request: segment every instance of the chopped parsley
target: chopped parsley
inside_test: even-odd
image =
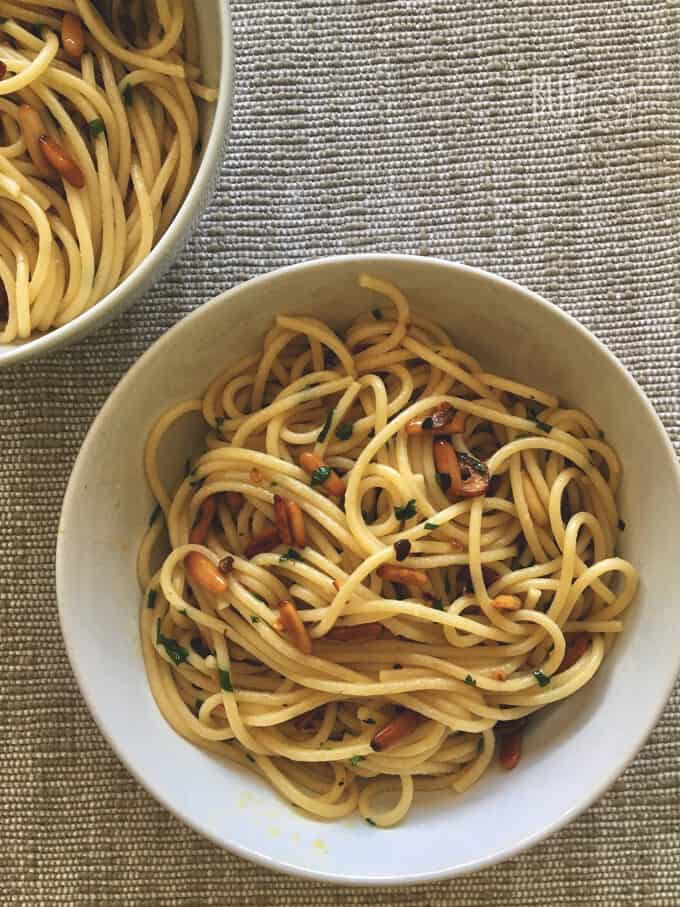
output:
[[[411,544],[409,540],[405,539],[401,539],[396,541],[393,546],[395,550],[396,560],[400,562],[406,559],[410,553],[411,549]]]
[[[250,762],[255,763],[256,761],[254,757],[249,753],[245,753],[246,757]]]
[[[434,427],[433,417],[426,417],[422,423],[422,429],[425,431],[431,431]]]
[[[215,419],[215,427],[217,432],[221,433],[223,424],[225,420],[225,417],[220,416],[216,416]]]
[[[331,409],[328,414],[325,421],[323,426],[318,436],[317,441],[322,442],[326,440],[334,414],[334,409]]]
[[[95,138],[106,130],[102,119],[97,118],[89,122],[88,125],[89,131],[91,138]]]
[[[162,634],[160,629],[162,620],[158,617],[157,624],[156,644],[164,647],[167,655],[177,666],[188,659],[189,654],[188,650],[181,646],[177,641]]]
[[[374,827],[376,827],[376,824],[374,820],[369,817],[366,817],[365,820],[368,824]]]
[[[553,426],[535,417],[533,420],[538,428],[542,431],[548,434],[552,431]]]
[[[431,602],[432,607],[437,610],[444,611],[444,605],[441,599],[437,598],[433,598]]]
[[[395,517],[399,520],[403,521],[411,518],[416,515],[416,499],[411,499],[404,505],[399,505],[394,508]]]
[[[219,669],[219,676],[220,686],[222,690],[229,692],[233,692],[233,688],[231,683],[230,672],[227,670]]]
[[[153,526],[154,523],[158,516],[162,513],[162,509],[160,503],[157,503],[149,519],[149,527]]]
[[[427,530],[435,530],[439,528],[438,524],[429,521],[425,523],[424,528]]]
[[[250,618],[251,622],[254,624],[258,623],[260,619],[258,616],[252,615]]]
[[[180,614],[183,614],[181,615],[188,617],[188,614],[186,608],[185,608],[180,611]]]
[[[375,308],[372,310],[372,314],[375,320],[382,320],[384,316],[380,308]]]
[[[533,672],[533,675],[540,686],[543,687],[547,686],[550,682],[551,678],[543,673],[543,672],[539,670]]]
[[[303,559],[299,552],[292,548],[289,548],[286,552],[279,557],[279,562],[296,561],[302,561]]]
[[[339,425],[336,429],[335,434],[338,439],[343,440],[348,440],[352,435],[354,426],[352,422],[344,422]]]
[[[626,528],[626,524],[624,520],[620,519],[619,518],[617,525],[617,527],[620,531],[624,531]]]
[[[150,609],[154,609],[157,595],[157,590],[153,589],[150,589],[147,596],[147,607]]]
[[[451,486],[451,477],[450,473],[446,472],[436,472],[436,480],[440,487],[443,491],[447,491]]]
[[[356,766],[359,762],[364,760],[366,756],[360,755],[356,755],[352,757],[351,757],[350,761],[353,766]]]
[[[331,473],[331,468],[327,466],[321,466],[312,472],[311,477],[311,486],[319,485],[323,485],[329,477]]]
[[[469,674],[464,678],[464,683],[471,686],[476,686],[476,680],[472,677],[473,676]]]

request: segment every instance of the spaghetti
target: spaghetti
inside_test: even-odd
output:
[[[637,590],[636,569],[614,552],[620,521],[615,499],[620,477],[619,460],[587,413],[564,406],[551,394],[487,372],[437,325],[413,311],[397,287],[363,274],[359,284],[381,302],[340,336],[316,318],[279,315],[259,351],[227,367],[201,398],[182,403],[163,415],[148,437],[144,462],[158,507],[139,552],[139,578],[145,592],[141,629],[147,673],[157,705],[173,728],[191,742],[254,769],[286,798],[314,816],[331,820],[357,811],[374,826],[392,826],[406,815],[416,790],[466,790],[483,775],[497,750],[506,769],[516,766],[527,716],[576,692],[593,677],[622,627],[622,614]],[[163,486],[156,462],[165,431],[189,413],[202,413],[209,428],[204,449],[171,496]],[[170,545],[159,571],[152,572],[153,551],[163,540]]]
[[[112,291],[142,262],[173,220],[191,184],[198,160],[199,124],[197,100],[215,101],[216,92],[200,84],[199,45],[193,3],[188,0],[101,0],[27,0],[21,3],[0,0],[0,51],[0,302],[0,343],[10,343],[70,322]]]

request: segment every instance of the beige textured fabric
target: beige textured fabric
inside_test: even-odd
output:
[[[0,500],[2,576],[0,603],[0,903],[81,905],[376,905],[546,907],[550,905],[677,905],[680,901],[680,697],[676,692],[649,744],[606,797],[561,833],[517,859],[467,878],[400,891],[339,889],[278,876],[222,852],[184,827],[147,796],[112,754],[85,710],[64,653],[56,616],[53,564],[58,515],[69,471],[88,426],[117,380],[146,347],[182,315],[227,286],[286,263],[323,254],[360,250],[422,252],[480,265],[524,282],[571,312],[607,342],[647,391],[677,445],[680,441],[677,277],[680,111],[680,3],[625,0],[571,2],[448,0],[234,0],[237,88],[231,149],[214,203],[182,260],[139,307],[85,343],[50,359],[0,375]]]

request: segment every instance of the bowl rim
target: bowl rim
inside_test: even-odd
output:
[[[366,266],[395,263],[427,262],[479,278],[502,291],[520,292],[535,307],[548,307],[559,320],[585,337],[620,375],[628,386],[629,391],[638,397],[654,421],[661,444],[672,468],[675,494],[680,502],[680,465],[667,432],[646,394],[619,360],[596,335],[560,307],[516,282],[480,268],[432,256],[366,252],[319,257],[286,266],[258,275],[232,287],[202,304],[170,328],[147,349],[120,380],[103,405],[89,428],[76,459],[65,493],[58,530],[56,553],[56,577],[58,612],[62,635],[73,673],[86,704],[100,731],[120,761],[145,790],[182,822],[220,847],[254,863],[295,877],[357,887],[412,885],[453,878],[486,868],[517,856],[562,829],[598,800],[627,768],[644,745],[664,710],[680,673],[680,650],[676,657],[676,663],[656,707],[645,714],[626,747],[612,763],[613,768],[570,809],[511,846],[459,866],[417,873],[400,871],[398,875],[361,877],[296,865],[219,836],[208,831],[167,798],[155,784],[126,759],[113,736],[108,733],[105,719],[88,693],[87,679],[78,666],[75,643],[69,636],[66,625],[66,586],[63,550],[65,533],[89,442],[96,435],[118,397],[124,396],[151,357],[163,354],[164,349],[188,322],[210,309],[227,305],[230,298],[293,272],[316,269],[335,264],[366,262]]]
[[[225,141],[229,134],[234,86],[233,30],[229,0],[214,0],[221,37],[221,58],[214,116],[201,162],[182,204],[165,233],[137,268],[92,307],[67,323],[36,338],[17,345],[3,344],[4,351],[0,358],[0,370],[23,363],[30,359],[42,357],[91,333],[131,306],[137,299],[136,295],[148,278],[149,274],[170,253],[179,233],[186,231],[185,240],[188,236],[197,205],[210,185],[214,173],[219,170]]]

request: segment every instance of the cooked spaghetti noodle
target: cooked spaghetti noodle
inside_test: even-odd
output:
[[[590,417],[545,392],[487,372],[437,325],[412,310],[396,287],[364,274],[360,282],[373,301],[342,338],[317,318],[280,315],[260,350],[229,366],[199,399],[181,403],[161,417],[148,438],[144,462],[158,507],[139,553],[139,575],[145,594],[141,617],[144,658],[153,695],[166,720],[189,741],[257,771],[288,800],[317,818],[340,818],[357,810],[371,825],[392,826],[407,813],[417,789],[465,791],[484,774],[497,750],[506,769],[517,764],[526,716],[577,691],[593,677],[622,627],[622,614],[637,590],[637,571],[614,551],[621,526],[615,500],[620,477],[619,460]],[[191,413],[202,413],[208,428],[204,451],[170,495],[160,479],[157,461],[162,438],[173,423]],[[153,574],[152,551],[170,541],[161,569]]]
[[[173,220],[187,192],[196,169],[199,122],[196,98],[213,102],[216,92],[199,84],[199,45],[193,5],[189,0],[101,0],[27,0],[23,2],[0,2],[0,68],[0,311],[0,342],[10,343],[67,323],[100,301],[142,262]]]

